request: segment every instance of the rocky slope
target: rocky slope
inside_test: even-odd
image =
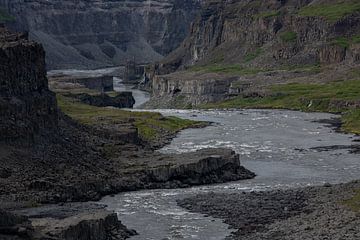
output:
[[[124,111],[118,110],[116,117],[111,118],[115,109],[95,108],[92,113],[89,105],[82,104],[75,114],[96,115],[96,124],[92,125],[78,122],[59,111],[54,92],[49,91],[45,68],[45,56],[42,46],[27,39],[27,35],[11,33],[0,27],[0,121],[0,209],[11,210],[32,207],[43,204],[66,202],[98,200],[103,196],[124,191],[153,188],[187,187],[194,185],[252,178],[254,174],[240,165],[239,156],[234,151],[221,149],[203,150],[196,153],[180,155],[166,155],[152,151],[140,137],[138,131],[134,124],[136,120]],[[38,238],[35,234],[51,235],[52,239],[124,239],[130,235],[113,214],[105,211],[94,211],[90,209],[82,213],[77,212],[62,219],[49,219],[42,217],[36,220],[16,216],[0,210],[0,239],[50,239],[46,236]],[[146,119],[156,124],[167,120],[159,114],[159,119]],[[166,142],[170,135],[163,134],[162,142]],[[122,116],[123,122],[115,122]],[[106,117],[110,117],[111,121],[105,121]],[[58,102],[64,101],[59,98]]]
[[[134,59],[138,62],[145,63],[160,59],[178,46],[187,35],[189,27],[200,7],[200,0],[140,0],[132,0],[124,1],[120,0],[108,1],[103,0],[91,1],[80,0],[82,1],[33,0],[29,1],[21,0],[0,0],[0,6],[7,11],[15,18],[15,21],[7,24],[17,30],[28,30],[31,38],[43,44],[47,54],[48,69],[83,68],[95,68],[123,64],[129,59]]]
[[[237,230],[226,239],[260,240],[287,239],[285,240],[308,239],[346,239],[350,240],[359,239],[359,224],[360,220],[359,213],[359,181],[349,183],[336,185],[325,184],[323,187],[314,187],[286,190],[279,190],[260,192],[248,192],[224,194],[218,194],[214,193],[198,195],[187,199],[180,200],[179,204],[183,207],[195,212],[200,212],[214,217],[221,218],[233,228]]]
[[[173,52],[160,63],[147,69],[147,73],[153,81],[152,89],[154,97],[153,102],[155,106],[162,101],[169,105],[173,104],[175,98],[185,99],[183,103],[194,105],[205,102],[219,100],[219,97],[206,97],[212,94],[219,95],[224,99],[248,89],[250,85],[254,85],[253,89],[258,89],[268,84],[291,82],[320,82],[347,79],[346,73],[356,69],[360,62],[360,4],[353,0],[340,1],[336,0],[314,0],[268,1],[244,0],[242,1],[212,1],[207,3],[192,26],[190,33],[178,49]],[[175,74],[170,74],[175,71],[182,71]]]

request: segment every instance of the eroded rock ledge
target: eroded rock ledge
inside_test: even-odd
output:
[[[154,167],[148,170],[149,176],[152,182],[159,183],[165,183],[167,187],[172,185],[185,186],[226,182],[256,177],[254,173],[246,169],[240,165],[239,155],[229,149],[204,149],[196,152],[176,155],[172,157],[169,156],[168,165],[167,162],[163,163],[159,166]]]
[[[105,210],[103,206],[87,203],[69,203],[58,205],[49,205],[41,207],[18,210],[12,213],[0,211],[0,239],[5,240],[15,239],[62,240],[108,240],[112,239],[120,240],[125,239],[131,236],[136,235],[136,231],[127,229],[118,219],[115,213]]]

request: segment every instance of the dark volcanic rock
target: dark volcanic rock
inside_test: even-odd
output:
[[[26,35],[20,34],[13,34],[2,28],[0,30],[0,63],[1,61],[0,75],[0,141],[32,142],[35,135],[50,133],[56,130],[58,123],[57,108],[55,94],[48,89],[48,82],[46,77],[45,64],[45,54],[41,45],[37,43],[27,40]]]
[[[151,180],[160,183],[178,182],[189,186],[196,185],[214,183],[220,183],[228,181],[232,181],[246,179],[251,179],[256,175],[240,165],[239,155],[229,149],[204,149],[196,152],[169,156],[169,164],[157,166],[148,170]]]
[[[66,96],[78,99],[83,103],[99,107],[105,107],[110,106],[118,108],[132,108],[135,103],[135,100],[132,94],[132,92],[122,92],[117,94],[114,98],[106,94],[96,95],[92,95],[84,93],[82,94],[65,94],[65,97]]]
[[[134,59],[138,62],[144,63],[161,59],[165,55],[175,49],[187,35],[190,25],[200,8],[200,0],[159,0],[155,1],[139,0],[125,1],[121,0],[79,1],[67,0],[63,1],[53,0],[48,1],[40,0],[31,1],[23,0],[16,1],[10,0],[1,0],[0,5],[10,13],[17,20],[9,25],[21,31],[28,31],[31,38],[42,43],[47,53],[47,64],[50,69],[91,68],[124,64],[127,59]]]

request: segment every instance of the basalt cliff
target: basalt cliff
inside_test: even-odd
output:
[[[78,102],[73,97],[69,102],[80,107],[78,111],[72,111],[70,107],[64,103],[66,97],[58,98],[49,90],[45,67],[45,53],[41,45],[28,39],[26,34],[12,33],[0,27],[0,186],[0,239],[124,239],[136,233],[125,228],[118,220],[116,214],[107,211],[102,207],[80,204],[57,204],[67,202],[80,202],[94,200],[99,200],[102,196],[130,190],[157,188],[185,187],[208,183],[214,183],[251,178],[256,175],[240,165],[239,155],[231,150],[222,149],[202,150],[197,153],[174,155],[167,155],[156,152],[149,148],[150,143],[143,140],[139,135],[139,130],[130,114],[122,110],[94,107]],[[61,105],[74,114],[93,114],[96,118],[93,125],[70,118],[59,109]],[[160,137],[164,143],[174,135],[164,133]],[[116,111],[116,119],[111,118],[109,123],[104,120]],[[166,121],[165,117],[155,114],[162,121]],[[108,111],[103,116],[100,111]],[[124,120],[114,121],[119,118]]]
[[[153,95],[152,101],[147,105],[154,107],[184,107],[195,106],[204,103],[222,100],[238,95],[251,96],[265,95],[263,86],[281,83],[298,82],[325,82],[340,79],[351,79],[348,73],[355,71],[360,62],[360,5],[358,1],[316,0],[261,1],[253,0],[231,1],[219,1],[208,1],[192,25],[189,35],[180,46],[159,63],[148,67],[147,74],[152,81],[151,87]]]
[[[0,7],[11,16],[7,18],[7,26],[19,31],[28,31],[30,38],[42,43],[47,53],[46,61],[48,69],[85,68],[96,68],[123,64],[130,59],[137,62],[146,63],[160,59],[179,46],[188,33],[190,24],[194,19],[200,7],[201,0],[158,0],[154,1],[142,0],[135,0],[125,1],[121,0],[109,1],[102,0],[92,1],[83,0],[79,1],[68,0],[64,1],[52,0],[0,0]]]

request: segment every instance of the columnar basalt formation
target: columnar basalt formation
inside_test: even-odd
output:
[[[146,63],[160,59],[176,48],[187,35],[190,25],[200,8],[200,0],[133,0],[127,1],[119,0],[107,1],[103,0],[91,1],[82,0],[78,1],[67,0],[63,1],[53,0],[34,0],[30,1],[20,0],[0,0],[0,6],[7,10],[16,20],[8,25],[22,31],[29,31],[30,37],[42,43],[47,53],[47,60],[48,68],[53,69],[80,68],[95,68],[123,64],[129,59],[135,58],[136,62]]]
[[[31,143],[37,135],[49,133],[56,130],[58,123],[57,107],[56,103],[55,94],[49,91],[45,67],[45,54],[41,45],[32,41],[28,41],[26,34],[14,34],[9,32],[3,28],[0,28],[0,60],[1,64],[0,71],[0,141],[13,142],[24,142]]]

